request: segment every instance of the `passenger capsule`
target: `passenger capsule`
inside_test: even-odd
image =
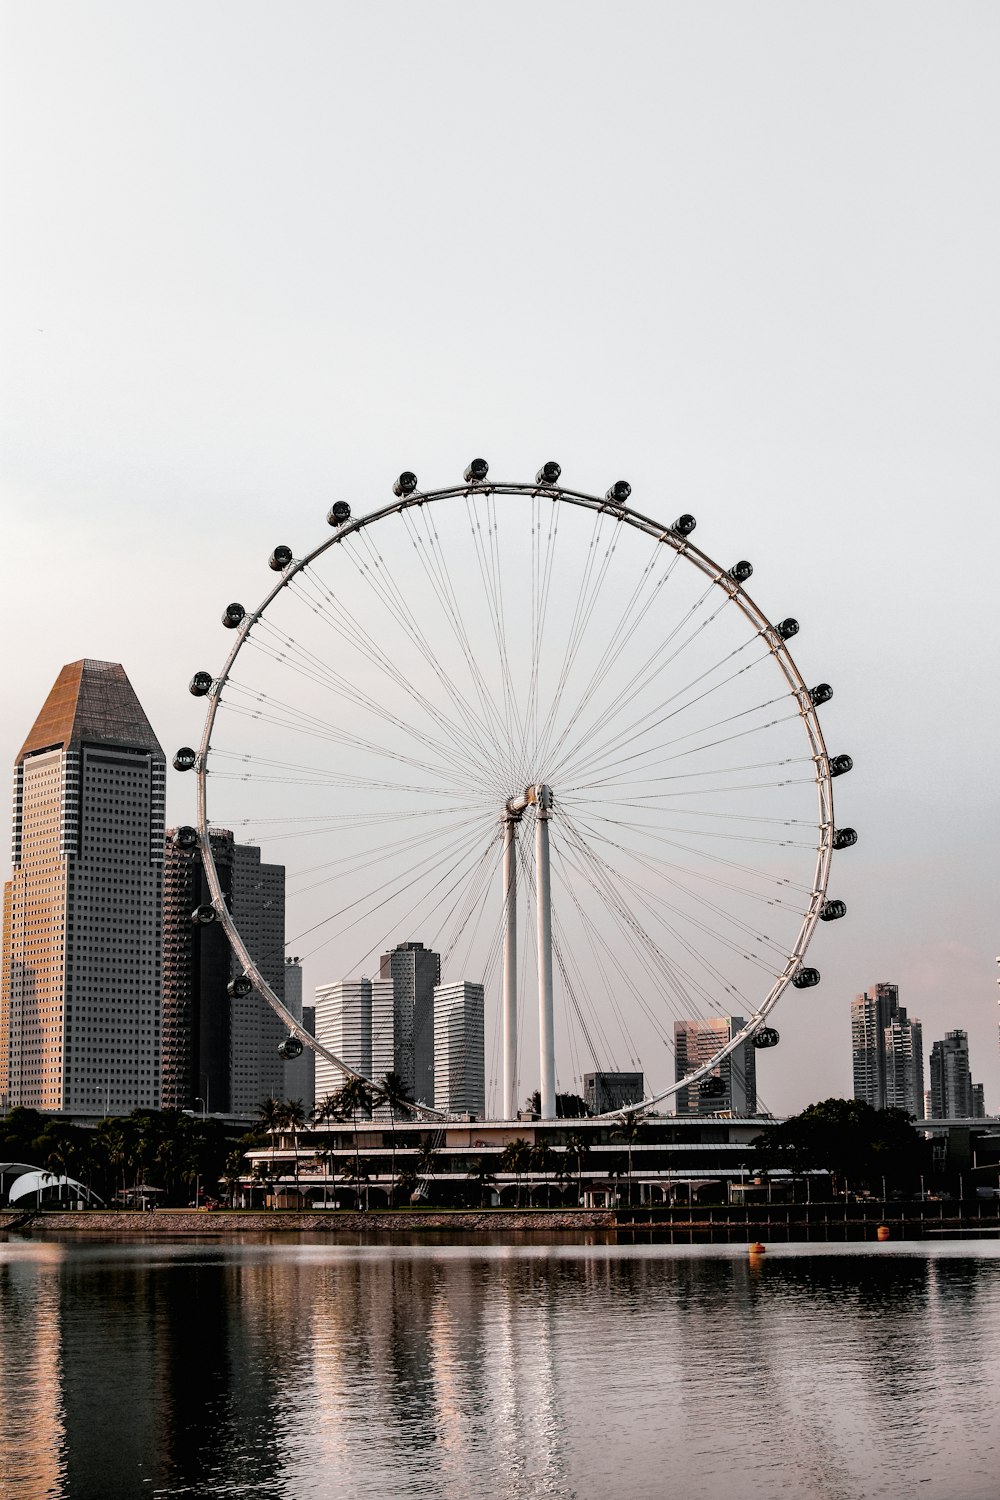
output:
[[[269,569],[280,573],[290,564],[293,558],[292,550],[287,546],[280,543],[273,551],[268,562]]]
[[[753,575],[753,568],[751,563],[745,560],[741,560],[735,564],[729,571],[729,576],[735,581],[740,584],[745,582]]]
[[[222,618],[222,622],[225,627],[231,629],[237,628],[244,619],[246,612],[243,606],[238,603],[230,603],[226,608]]]
[[[228,984],[227,990],[230,997],[234,999],[242,998],[252,993],[253,987],[251,979],[245,974],[236,975]]]
[[[685,537],[691,534],[697,525],[695,517],[690,514],[686,513],[678,517],[672,525],[670,529],[675,534]]]
[[[824,903],[819,912],[820,920],[827,922],[839,919],[846,916],[847,910],[846,903],[838,899],[832,899]]]
[[[183,825],[174,830],[171,841],[174,847],[185,850],[192,849],[198,846],[199,838],[197,829],[188,825]]]
[[[552,460],[544,464],[536,474],[536,484],[551,486],[557,483],[561,475],[561,466]]]
[[[467,483],[480,483],[486,479],[489,467],[488,462],[482,458],[474,458],[464,471],[464,478]]]
[[[801,989],[815,987],[820,981],[820,974],[817,969],[810,967],[804,967],[799,969],[792,979],[793,988]]]
[[[713,1098],[721,1097],[725,1095],[727,1091],[726,1081],[720,1076],[712,1075],[700,1081],[699,1091],[702,1096]]]
[[[833,696],[833,688],[827,683],[820,683],[809,690],[809,696],[813,705],[818,706],[831,700]]]
[[[213,679],[210,673],[203,671],[198,671],[193,676],[189,684],[189,692],[194,696],[204,696],[210,691]]]
[[[328,523],[332,526],[340,526],[346,523],[351,517],[351,507],[347,502],[339,501],[332,506],[327,517]]]
[[[833,837],[832,846],[835,850],[843,849],[854,846],[858,840],[858,836],[856,830],[850,827],[836,830]]]
[[[187,771],[195,767],[197,759],[197,753],[192,747],[186,746],[178,749],[172,759],[172,766],[179,771]]]
[[[831,777],[837,777],[847,773],[853,768],[853,761],[850,755],[846,754],[840,754],[829,759],[829,768]]]
[[[303,1052],[303,1044],[297,1036],[290,1035],[279,1044],[277,1049],[280,1056],[286,1060],[293,1060],[301,1056]]]
[[[412,471],[403,471],[393,485],[393,493],[400,498],[410,495],[417,490],[417,477]]]
[[[782,640],[788,640],[795,636],[799,631],[799,622],[792,617],[788,617],[779,623],[775,628],[777,633]]]
[[[761,1049],[768,1049],[777,1046],[780,1041],[780,1035],[774,1027],[761,1027],[753,1036],[752,1040],[754,1048]]]
[[[194,925],[199,926],[204,926],[211,925],[216,919],[217,914],[214,907],[208,903],[197,906],[191,915],[191,920]]]
[[[618,480],[608,490],[605,497],[608,502],[617,506],[625,505],[631,494],[631,486],[627,481]]]

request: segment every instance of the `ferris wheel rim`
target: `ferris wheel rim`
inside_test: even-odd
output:
[[[410,492],[381,507],[335,526],[331,535],[301,558],[292,557],[256,609],[246,611],[234,631],[234,641],[220,674],[212,678],[205,721],[195,761],[199,845],[216,918],[254,986],[295,1037],[347,1077],[357,1079],[377,1090],[377,1083],[350,1066],[306,1031],[276,994],[253,959],[226,904],[211,844],[207,784],[211,738],[223,690],[250,632],[271,605],[300,573],[349,537],[408,510],[455,498],[492,495],[550,499],[612,518],[668,546],[694,566],[718,588],[763,638],[790,688],[811,747],[819,810],[817,855],[810,898],[788,960],[762,1002],[754,1008],[743,1026],[702,1065],[671,1083],[622,1108],[606,1111],[599,1119],[646,1114],[669,1097],[698,1084],[765,1025],[765,1021],[798,972],[818,922],[828,886],[835,829],[830,759],[814,701],[785,641],[770,620],[735,578],[685,535],[628,505],[561,485],[485,480]],[[406,1108],[428,1122],[445,1122],[450,1116],[425,1104],[409,1101]]]

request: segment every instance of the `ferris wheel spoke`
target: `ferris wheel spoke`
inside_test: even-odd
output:
[[[509,741],[509,726],[504,725],[503,718],[482,673],[469,637],[459,599],[436,528],[429,513],[422,510],[421,519],[426,541],[418,533],[416,524],[406,512],[402,518],[410,536],[419,560],[437,597],[452,633],[461,650],[481,707],[485,723],[492,726],[494,749],[498,754],[505,740]]]
[[[331,861],[303,872],[298,881],[289,884],[288,889],[292,895],[303,895],[347,878],[352,878],[366,870],[383,864],[401,853],[417,848],[429,856],[434,845],[445,839],[454,839],[457,831],[467,832],[468,820],[462,817],[430,832],[423,831],[418,835],[374,849],[342,856],[336,861]],[[321,874],[321,878],[306,884],[300,883],[309,874]]]
[[[412,681],[388,652],[378,645],[370,634],[364,632],[354,617],[317,576],[309,580],[325,602],[330,615],[310,602],[303,589],[290,585],[293,596],[301,598],[330,628],[344,634],[360,656],[385,674],[394,687],[423,711],[450,743],[449,754],[473,752],[470,758],[485,766],[489,757],[479,752],[481,733],[464,699],[453,684],[440,682],[442,675],[440,665],[423,642],[415,642],[422,656],[462,717],[464,724],[456,724]],[[317,656],[314,665],[330,684],[376,716],[405,728],[416,738],[426,743],[436,743],[416,726],[389,711],[372,695],[361,692],[340,674],[331,672]],[[356,571],[375,592],[380,592],[372,583],[368,572],[352,558]],[[387,602],[386,610],[398,620],[398,614]]]
[[[586,752],[582,759],[574,763],[569,754],[554,775],[578,775],[589,766],[631,744],[640,733],[651,733],[748,674],[756,666],[769,659],[771,653],[767,651],[752,659],[739,665],[736,670],[696,695],[678,703],[694,687],[699,685],[748,650],[754,642],[748,641],[730,651],[683,686],[665,697],[658,705],[627,724],[615,729],[611,736]],[[633,692],[616,710],[616,714],[629,706],[638,694]],[[606,730],[615,720],[611,716],[600,727]],[[670,706],[668,714],[661,712]]]
[[[652,559],[646,565],[616,624],[606,629],[606,641],[593,673],[578,699],[573,713],[551,751],[552,758],[558,756],[599,689],[624,653],[648,614],[660,597],[659,592],[669,581],[680,559],[680,553],[672,552],[670,561],[662,575],[654,582],[656,564],[662,556],[662,544],[657,540]],[[641,609],[637,609],[640,598],[648,583],[652,583],[652,589]],[[559,775],[562,762],[557,761],[553,774]],[[569,751],[564,759],[571,758],[573,752]]]
[[[723,918],[750,939],[751,951],[747,952],[747,945],[734,942],[728,932],[717,929],[707,920],[648,890],[644,884],[626,875],[606,858],[592,849],[574,824],[571,835],[610,886],[619,885],[626,890],[630,904],[637,902],[674,937],[680,936],[675,922],[683,922],[712,938],[720,946],[743,958],[773,977],[775,960],[787,962],[787,953],[781,945],[733,912],[725,910],[696,892],[685,892],[694,905]],[[753,951],[754,946],[770,951],[773,956],[770,960]],[[616,894],[616,900],[625,905],[622,895]],[[677,882],[666,881],[676,888]]]
[[[366,528],[355,534],[367,548],[372,564],[365,568],[350,548],[344,549],[363,580],[376,595],[382,606],[401,628],[417,649],[436,680],[465,724],[465,732],[481,750],[494,740],[487,723],[482,720],[442,664],[408,607],[406,600],[407,589],[395,577],[381,553],[375,549]]]

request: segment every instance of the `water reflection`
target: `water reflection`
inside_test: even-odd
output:
[[[0,1246],[0,1469],[7,1494],[33,1500],[112,1500],[139,1495],[314,1497],[569,1497],[682,1495],[703,1500],[744,1492],[849,1500],[868,1495],[993,1498],[1000,1427],[1000,1247],[774,1247],[760,1263],[726,1247],[427,1243],[347,1246],[301,1240],[224,1245],[58,1245],[16,1240]]]

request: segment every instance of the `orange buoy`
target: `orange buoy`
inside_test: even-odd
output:
[[[887,1241],[890,1237],[890,1230],[888,1226],[884,1224],[877,1225],[876,1235],[878,1241]]]
[[[753,1242],[749,1244],[748,1249],[750,1255],[760,1255],[765,1253],[766,1247],[762,1242]]]

